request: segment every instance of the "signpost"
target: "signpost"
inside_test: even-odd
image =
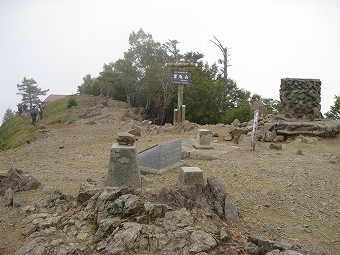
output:
[[[187,84],[191,83],[191,72],[187,71],[172,71],[171,74],[172,82],[175,84]]]
[[[188,70],[197,66],[197,64],[195,63],[186,63],[183,61],[179,63],[170,63],[166,64],[167,67],[171,67],[171,79],[173,83],[178,85],[178,102],[177,109],[174,110],[174,124],[184,122],[185,118],[185,105],[183,105],[183,97],[184,85],[187,85],[191,83],[192,78],[191,74],[192,73]]]

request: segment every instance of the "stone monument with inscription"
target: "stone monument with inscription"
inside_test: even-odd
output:
[[[171,141],[164,143],[156,145],[146,150],[139,153],[137,157],[137,162],[141,172],[146,173],[152,173],[159,174],[163,172],[178,166],[182,164],[181,158],[182,152],[181,148],[182,146],[182,141],[178,139],[178,140]]]

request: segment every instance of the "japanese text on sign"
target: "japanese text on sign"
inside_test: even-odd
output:
[[[172,71],[172,82],[176,84],[189,84],[191,81],[191,72],[185,71]]]

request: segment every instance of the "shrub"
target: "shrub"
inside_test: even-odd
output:
[[[73,96],[71,96],[68,100],[67,104],[67,108],[71,108],[71,107],[79,105],[78,104],[78,103],[75,97]]]
[[[230,124],[236,119],[238,119],[241,123],[243,122],[247,122],[251,120],[251,113],[250,115],[251,110],[251,106],[249,102],[244,102],[243,104],[236,108],[234,108],[226,110],[225,115],[224,122],[228,124]]]

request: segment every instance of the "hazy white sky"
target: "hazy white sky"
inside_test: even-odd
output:
[[[307,78],[322,79],[321,104],[323,113],[329,110],[330,105],[334,105],[334,96],[340,94],[340,0],[175,0],[16,0],[0,0],[0,118],[1,122],[7,107],[17,111],[16,105],[20,102],[21,96],[17,95],[17,83],[21,83],[23,77],[34,78],[42,89],[50,89],[50,94],[68,94],[77,93],[77,89],[86,73],[96,77],[102,69],[104,63],[113,62],[123,57],[123,53],[129,48],[128,38],[130,33],[141,28],[147,33],[152,34],[155,41],[163,43],[169,39],[177,39],[180,43],[181,54],[191,50],[205,54],[204,62],[215,63],[221,56],[220,50],[209,41],[215,35],[224,45],[231,48],[231,66],[228,70],[229,77],[236,80],[238,87],[268,98],[279,99],[280,78]]]

